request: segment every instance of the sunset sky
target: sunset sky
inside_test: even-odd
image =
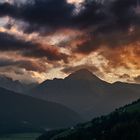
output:
[[[140,11],[139,0],[0,0],[0,75],[4,75],[18,80],[32,82],[36,81],[41,82],[46,79],[63,78],[73,72],[82,68],[87,68],[100,78],[109,82],[121,81],[126,82],[133,82],[140,83]]]

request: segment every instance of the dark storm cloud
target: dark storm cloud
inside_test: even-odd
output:
[[[75,6],[71,4],[67,3],[67,1],[65,0],[30,0],[30,1],[20,5],[14,4],[4,3],[0,4],[0,14],[1,16],[5,16],[7,15],[16,19],[22,20],[28,23],[24,28],[26,32],[30,32],[37,31],[43,33],[48,33],[56,30],[62,28],[81,28],[93,25],[98,23],[104,20],[106,16],[105,15],[104,11],[102,11],[104,7],[100,4],[94,1],[87,1],[83,4],[84,10],[80,10],[82,11],[78,14],[74,13]]]
[[[8,15],[14,18],[22,20],[27,22],[30,25],[26,26],[26,27],[25,31],[28,32],[37,31],[37,30],[41,32],[50,32],[53,30],[61,28],[63,26],[68,26],[72,23],[71,18],[73,13],[74,7],[74,5],[70,4],[67,3],[66,0],[31,0],[26,3],[21,5],[11,4],[5,3],[0,5],[0,14],[1,16]]]
[[[15,62],[9,59],[0,59],[0,67],[10,66],[11,65],[15,64]]]
[[[18,8],[16,5],[11,5],[10,3],[4,2],[6,3],[0,3],[0,16],[12,16],[10,17],[18,16],[18,11],[19,13]]]
[[[72,27],[85,27],[92,26],[97,24],[102,27],[102,25],[107,24],[108,24],[113,21],[117,22],[121,24],[128,24],[134,22],[135,22],[137,16],[136,15],[133,9],[136,5],[136,0],[118,0],[110,1],[105,0],[104,3],[99,3],[98,1],[92,0],[86,0],[82,5],[82,7],[84,7],[78,14],[74,14],[74,5],[67,3],[66,0],[30,0],[24,4],[18,5],[15,2],[14,4],[4,3],[0,4],[0,15],[3,16],[8,15],[14,18],[23,20],[28,22],[30,26],[30,31],[35,30],[34,27],[39,29],[46,28],[46,30],[50,30],[51,28]]]
[[[41,63],[38,61],[23,60],[17,60],[7,59],[1,58],[0,61],[0,68],[5,67],[7,67],[12,66],[27,69],[25,70],[30,71],[45,72],[46,70],[46,66],[42,63]]]
[[[23,60],[21,60],[19,61],[15,61],[15,65],[18,67],[26,69],[28,71],[44,72],[48,69],[46,68],[45,64],[38,61]]]
[[[32,41],[26,41],[18,38],[12,35],[6,33],[2,33],[1,31],[0,36],[0,51],[6,51],[4,52],[13,51],[18,51],[18,53],[24,56],[28,57],[41,58],[45,57],[49,60],[52,61],[56,61],[63,60],[65,63],[67,60],[68,56],[60,52],[59,51],[57,48],[55,50],[54,48],[50,46],[51,47],[44,46],[46,47],[41,47],[41,44],[30,42]]]
[[[108,33],[113,32],[119,29],[121,30],[128,29],[129,25],[139,23],[139,20],[140,16],[136,13],[135,9],[137,5],[137,1],[139,0],[104,0],[104,2],[100,2],[99,0],[86,0],[83,4],[83,10],[81,10],[79,14],[75,17],[77,25],[80,27],[88,28],[89,27],[94,27],[94,30],[93,30],[96,34],[101,33]]]
[[[37,48],[38,45],[34,43],[20,39],[19,39],[16,37],[7,33],[0,32],[0,51],[15,51],[29,49]]]
[[[127,25],[132,23],[135,22],[135,21],[137,17],[137,16],[133,8],[135,8],[137,4],[137,0],[115,0],[115,1],[111,6],[111,10],[114,15],[114,18],[115,16],[117,22],[123,25]]]
[[[75,18],[74,16],[75,21],[74,19],[76,25],[81,28],[87,28],[87,27],[99,24],[102,24],[103,21],[104,23],[107,17],[108,17],[105,5],[101,4],[103,3],[98,3],[98,1],[92,0],[87,0],[81,5],[84,7],[79,13]]]
[[[28,27],[27,25],[25,31],[28,32],[37,31],[37,30],[41,32],[46,32],[48,33],[56,30],[57,29],[64,27],[70,26],[70,25],[72,21],[72,16],[74,8],[74,5],[70,4],[67,3],[66,0],[35,0],[31,3],[33,4],[28,3],[22,7],[22,13],[21,18],[29,23]],[[30,26],[31,25],[33,26]]]
[[[98,49],[99,47],[99,43],[95,42],[91,40],[87,40],[89,41],[86,41],[83,43],[76,46],[78,47],[74,48],[73,52],[77,53],[88,54],[93,51]],[[97,43],[97,44],[96,45],[96,43]]]
[[[140,21],[140,17],[138,13],[139,11],[136,12],[136,8],[137,0],[105,0],[102,4],[94,0],[86,0],[82,5],[82,10],[78,13],[74,15],[74,5],[67,3],[66,0],[31,0],[23,4],[19,5],[15,3],[13,4],[4,3],[0,4],[0,16],[10,15],[9,16],[26,22],[27,23],[23,28],[25,32],[32,32],[36,31],[40,33],[47,33],[54,32],[62,28],[82,29],[84,31],[89,35],[89,39],[82,44],[78,45],[75,51],[87,54],[97,49],[103,45],[114,47],[119,46],[126,45],[130,43],[139,39],[137,29],[134,34],[129,34],[129,29],[133,26],[138,28]],[[56,59],[60,59],[65,56],[61,55],[57,55]],[[38,50],[33,53],[38,56],[40,53],[43,57],[44,52],[39,53],[35,54]],[[52,56],[47,57],[51,60]],[[29,52],[25,54],[29,55]]]
[[[89,36],[89,40],[88,38],[86,42],[85,40],[82,44],[77,45],[77,46],[73,51],[77,53],[89,54],[90,53],[97,50],[98,49],[99,49],[104,46],[108,47],[112,49],[115,48],[120,47],[120,49],[125,46],[125,47],[130,44],[132,44],[138,41],[139,41],[140,37],[140,28],[137,26],[133,27],[129,27],[133,29],[129,29],[126,31],[119,31],[119,30],[115,32],[102,34],[99,34],[95,36]],[[135,30],[131,32],[130,30]]]
[[[89,38],[83,43],[79,45],[77,45],[77,48],[73,50],[75,51],[73,52],[88,54],[98,49],[103,46],[111,47],[122,47],[128,45],[137,41],[140,39],[140,30],[139,26],[140,22],[140,8],[136,9],[137,4],[137,0],[115,0],[107,3],[107,0],[105,4],[98,6],[102,8],[97,8],[97,9],[96,15],[100,15],[96,17],[96,21],[91,19],[95,19],[91,16],[95,14],[90,14],[90,8],[88,7],[91,7],[91,11],[96,8],[93,8],[92,5],[95,1],[89,1],[89,5],[87,7],[83,12],[84,13],[85,11],[89,11],[89,14],[87,14],[87,16],[84,16],[84,14],[80,13],[83,17],[85,17],[85,22],[81,22],[81,24],[87,25],[88,24],[89,25],[85,27],[91,27],[87,31]],[[89,20],[86,20],[86,17],[90,16]],[[95,28],[91,28],[92,26],[93,24]]]
[[[66,64],[68,61],[68,55],[65,54],[60,52],[59,51],[57,48],[49,48],[51,47],[45,48],[39,48],[41,47],[30,50],[24,51],[23,50],[22,54],[27,57],[28,57],[38,58],[47,57],[48,60],[52,61],[56,61],[63,60]]]

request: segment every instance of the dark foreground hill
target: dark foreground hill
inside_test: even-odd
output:
[[[140,85],[136,84],[130,84],[118,82],[111,84],[104,81],[103,81],[89,71],[85,69],[81,69],[81,70],[74,72],[64,79],[59,79],[49,80],[45,81],[31,91],[33,96],[44,100],[48,100],[54,102],[60,103],[72,109],[81,114],[81,116],[82,116],[88,120],[92,119],[94,117],[109,113],[114,110],[114,109],[125,105],[140,98]]]
[[[78,114],[64,106],[57,103],[55,103],[44,101],[16,93],[0,88],[0,133],[15,132],[23,132],[40,131],[51,128],[67,127],[72,125],[76,123],[77,122],[81,121],[81,119]]]
[[[140,140],[140,100],[132,104],[119,109],[106,116],[104,116],[97,118],[94,119],[90,122],[88,122],[84,124],[80,124],[72,128],[70,128],[63,130],[58,130],[49,132],[39,137],[37,140]]]

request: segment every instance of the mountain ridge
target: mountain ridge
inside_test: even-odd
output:
[[[93,80],[97,82],[101,80],[102,79],[100,79],[90,71],[87,69],[80,69],[76,71],[75,72],[70,74],[70,75],[65,78],[65,79],[69,80],[67,79],[72,80]]]
[[[0,77],[0,86],[1,88],[5,88],[5,89],[20,93],[25,94],[26,94],[27,91],[32,88],[38,85],[37,83],[32,83],[26,84],[21,82],[17,80],[13,80],[12,78],[2,75]]]
[[[44,100],[48,100],[54,102],[60,103],[72,109],[81,114],[81,116],[89,120],[91,117],[95,117],[101,115],[111,112],[114,109],[129,103],[140,98],[140,85],[130,84],[121,83],[117,83],[111,84],[101,80],[87,70],[84,69],[71,74],[66,78],[64,79],[59,79],[49,80],[45,81],[33,89],[32,88],[31,93],[30,95]],[[83,75],[89,75],[85,78],[86,76]]]

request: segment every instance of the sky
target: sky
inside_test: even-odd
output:
[[[100,78],[108,82],[114,82],[118,81],[140,83],[140,16],[140,11],[139,0],[27,0],[0,0],[0,75],[4,75],[13,78],[14,80],[18,80],[26,82],[41,82],[47,79],[59,78],[63,78],[75,71],[84,68],[86,68],[91,71]]]

